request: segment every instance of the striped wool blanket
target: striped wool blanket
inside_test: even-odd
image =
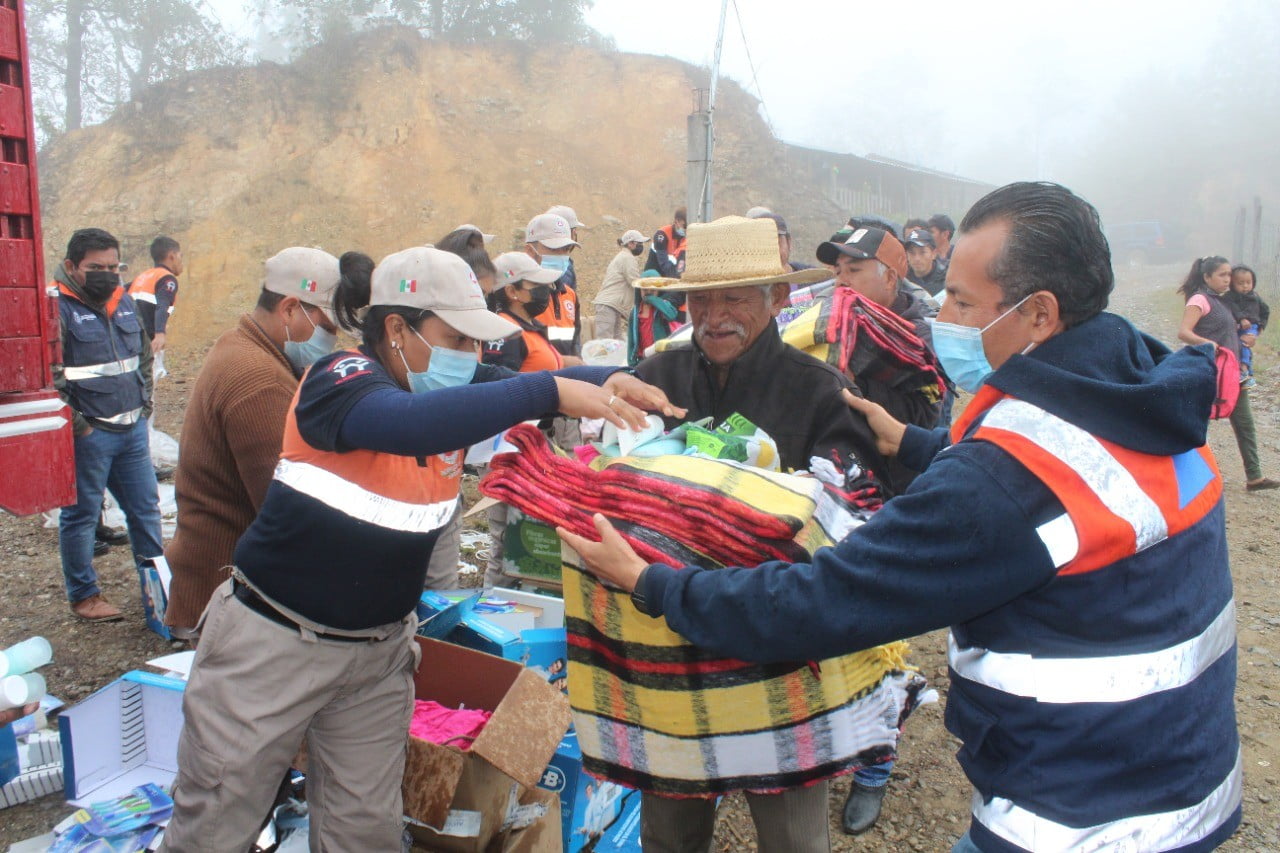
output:
[[[849,288],[840,286],[806,304],[787,308],[779,318],[783,341],[854,376],[878,380],[901,392],[920,392],[932,404],[941,399],[944,385],[937,358],[929,347],[917,336],[911,323]]]
[[[576,566],[576,557],[567,552],[563,576],[569,648],[569,694],[586,770],[607,780],[672,797],[710,797],[737,790],[776,791],[836,776],[894,757],[899,728],[922,699],[925,680],[906,664],[907,644],[899,642],[829,660],[762,665],[722,658],[691,645],[660,621],[638,613],[625,593],[610,589]],[[864,520],[814,479],[770,472],[727,461],[679,456],[615,458],[599,471],[554,453],[538,431],[517,426],[507,437],[522,452],[497,456],[481,485],[482,493],[510,503],[532,517],[592,536],[591,514],[603,512],[646,560],[680,566],[756,565],[770,559],[805,560],[818,548],[840,539]]]

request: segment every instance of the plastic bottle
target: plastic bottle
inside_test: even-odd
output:
[[[44,697],[46,690],[46,683],[42,675],[38,673],[27,673],[20,675],[10,675],[0,680],[0,710],[5,710],[21,707],[31,702],[35,702]]]
[[[53,657],[50,643],[43,637],[35,636],[11,646],[0,653],[0,677],[27,673],[49,663]]]

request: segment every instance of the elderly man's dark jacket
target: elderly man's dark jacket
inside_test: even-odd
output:
[[[687,421],[711,416],[717,425],[735,413],[741,414],[776,440],[783,469],[808,470],[810,456],[830,457],[834,449],[842,462],[852,456],[864,467],[872,469],[884,486],[885,459],[876,451],[874,435],[863,417],[853,412],[841,398],[840,390],[852,387],[840,371],[782,342],[776,324],[770,322],[752,345],[730,367],[724,388],[718,385],[705,355],[693,344],[650,356],[635,368],[639,378],[662,389],[674,405],[688,409]],[[681,421],[667,418],[668,429]]]

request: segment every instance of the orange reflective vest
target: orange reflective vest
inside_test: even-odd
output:
[[[175,274],[167,268],[160,266],[145,271],[133,279],[129,286],[128,292],[135,301],[147,302],[153,305],[156,304],[155,288],[159,281],[167,276],[171,277]],[[170,308],[170,313],[176,304],[176,294],[175,292]]]
[[[460,487],[463,454],[461,450],[427,457],[423,466],[416,458],[360,449],[339,453],[317,449],[306,442],[298,430],[295,410],[301,385],[286,418],[281,455],[273,479],[339,511],[353,520],[407,533],[428,533],[442,528],[452,517]]]
[[[1222,480],[1213,454],[1206,445],[1193,452],[1200,461],[1190,460],[1201,472],[1194,493],[1188,494],[1187,478],[1179,476],[1178,466],[1190,464],[1179,457],[1157,456],[1134,451],[1091,434],[1036,407],[987,386],[983,386],[952,427],[952,442],[960,441],[979,417],[983,418],[971,438],[995,443],[1022,464],[1061,500],[1067,516],[1043,526],[1039,533],[1062,576],[1100,570],[1177,534],[1201,520],[1221,500]]]
[[[562,292],[553,291],[551,295],[551,304],[535,319],[547,327],[547,337],[554,344],[566,345],[574,341],[578,311],[578,299],[576,291],[568,287],[564,287]]]

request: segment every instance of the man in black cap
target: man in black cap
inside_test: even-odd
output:
[[[929,230],[918,228],[909,231],[905,241],[905,245],[909,269],[906,277],[910,281],[926,290],[934,298],[944,289],[947,264],[937,258],[936,242]]]
[[[901,242],[887,231],[872,227],[859,227],[842,242],[831,241],[820,244],[817,250],[817,260],[834,268],[836,284],[856,291],[868,300],[889,310],[911,324],[916,337],[932,350],[932,340],[927,320],[937,315],[938,307],[921,289],[907,281],[907,256]],[[863,374],[850,377],[866,397],[884,407],[898,420],[928,429],[937,426],[941,412],[940,401],[921,389],[904,390],[900,382],[893,376]],[[901,493],[916,475],[895,459],[888,459],[885,467],[889,475],[887,485],[893,494]]]

